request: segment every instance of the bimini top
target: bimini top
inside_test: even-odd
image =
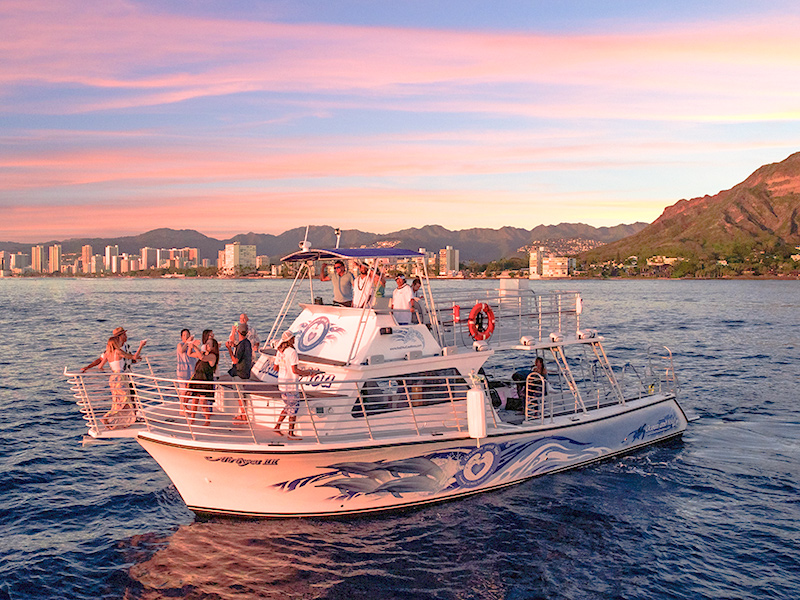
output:
[[[412,250],[393,248],[349,248],[327,249],[313,249],[309,248],[300,250],[282,258],[282,262],[304,261],[311,260],[329,260],[333,259],[352,260],[361,260],[383,258],[418,258],[424,255]]]

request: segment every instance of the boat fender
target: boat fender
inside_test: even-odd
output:
[[[486,437],[486,416],[484,404],[484,391],[476,386],[467,391],[467,406],[468,428],[470,437],[479,440]]]
[[[492,336],[495,326],[495,316],[490,306],[485,303],[477,303],[472,309],[469,315],[468,326],[471,337],[477,341],[486,340]]]
[[[453,305],[452,310],[454,323],[459,323],[460,321],[460,305],[454,304]]]

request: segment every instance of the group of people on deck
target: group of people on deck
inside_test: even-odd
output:
[[[180,405],[180,416],[187,416],[191,423],[200,410],[205,414],[203,425],[210,425],[211,404],[214,396],[214,383],[205,383],[214,381],[220,355],[219,344],[215,338],[213,330],[207,329],[203,331],[202,340],[198,342],[188,329],[183,329],[176,349],[177,359],[176,378],[182,381],[189,381],[188,385],[179,389]],[[232,364],[228,374],[232,381],[249,380],[253,363],[253,351],[259,349],[259,340],[255,328],[249,325],[249,319],[246,313],[241,313],[238,322],[233,324],[229,337],[225,344]],[[242,421],[246,420],[244,405],[240,399],[240,411],[233,420]]]
[[[182,329],[176,350],[178,390],[180,405],[179,414],[192,421],[201,410],[205,414],[204,425],[210,424],[211,403],[214,396],[214,380],[220,357],[220,346],[211,328],[204,330],[200,341],[194,338],[189,329]],[[135,353],[131,353],[127,341],[127,331],[122,327],[117,327],[108,340],[105,351],[94,361],[82,368],[81,373],[97,366],[101,371],[107,363],[113,373],[109,382],[112,394],[112,409],[101,418],[101,422],[109,429],[120,429],[131,426],[137,419],[136,408],[131,393],[129,373],[132,365],[138,361],[147,340],[142,340]],[[258,349],[259,341],[255,328],[249,325],[247,315],[242,312],[237,323],[233,324],[229,338],[225,344],[231,360],[232,366],[228,373],[230,380],[246,380],[250,378],[253,361],[253,348]],[[246,419],[244,408],[240,400],[240,412],[234,419],[241,420]]]
[[[346,267],[342,260],[335,260],[333,267],[333,272],[329,274],[325,266],[320,275],[320,281],[332,281],[334,298],[333,304],[337,306],[361,308],[369,308],[373,306],[375,299],[385,295],[386,275],[377,265],[373,271],[366,263],[358,263],[358,275],[354,276]],[[398,325],[407,325],[413,321],[422,323],[420,295],[421,279],[415,278],[409,286],[404,275],[400,273],[395,276],[396,288],[392,295],[390,305]]]
[[[209,425],[215,390],[215,375],[220,359],[220,345],[211,329],[203,330],[201,339],[197,341],[189,329],[183,328],[176,348],[179,412],[190,423],[194,423],[202,411],[204,417],[202,425]],[[106,349],[96,360],[82,368],[81,373],[97,366],[101,371],[107,363],[112,371],[110,386],[112,394],[112,408],[100,420],[109,429],[122,429],[136,423],[137,412],[127,373],[131,371],[131,365],[139,360],[147,340],[142,340],[135,353],[131,353],[127,343],[127,331],[122,327],[116,327],[107,343]],[[274,428],[280,436],[282,423],[288,416],[288,438],[301,439],[294,433],[299,403],[298,382],[301,377],[315,375],[317,370],[300,368],[298,354],[294,348],[295,334],[287,330],[281,337],[275,360],[278,370],[279,390],[285,405]],[[225,346],[228,351],[232,365],[224,379],[230,381],[250,380],[253,361],[253,350],[259,350],[259,339],[246,314],[242,312],[238,322],[234,323]],[[246,421],[245,405],[240,397],[238,413],[233,421]]]

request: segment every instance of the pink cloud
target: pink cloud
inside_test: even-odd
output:
[[[0,45],[4,59],[0,68],[0,80],[7,85],[38,82],[53,85],[79,85],[116,92],[113,97],[39,102],[39,111],[86,111],[174,103],[194,98],[250,92],[311,92],[335,94],[322,102],[337,105],[336,94],[362,94],[359,102],[402,101],[403,110],[434,110],[563,116],[584,115],[618,117],[633,112],[644,118],[702,118],[723,113],[737,119],[757,118],[758,114],[796,116],[794,99],[800,87],[796,17],[758,21],[703,23],[636,33],[552,35],[313,24],[289,24],[212,19],[149,12],[128,2],[49,1],[5,3],[1,25],[9,35]],[[559,86],[559,101],[539,100],[530,86]],[[488,102],[486,85],[503,85],[502,99]]]

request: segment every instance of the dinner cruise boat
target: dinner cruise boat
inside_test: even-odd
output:
[[[257,517],[324,516],[376,512],[450,500],[515,484],[537,476],[581,466],[680,436],[688,421],[676,398],[677,384],[671,352],[665,348],[647,350],[643,367],[611,367],[598,331],[581,326],[582,300],[577,292],[554,292],[535,296],[526,280],[502,279],[498,289],[434,297],[423,254],[403,249],[312,249],[306,241],[298,251],[282,259],[297,273],[268,337],[256,354],[250,380],[217,379],[212,383],[213,397],[187,395],[187,382],[174,379],[174,354],[161,364],[148,355],[127,374],[64,369],[91,438],[135,438],[169,476],[189,508],[197,513]],[[276,348],[287,329],[292,332],[304,376],[298,381],[299,406],[290,436],[289,421],[281,418],[285,405],[275,364]],[[365,301],[362,307],[340,306],[324,300],[331,286],[314,278],[321,265],[336,261],[368,265],[367,278],[356,279],[354,290]],[[409,285],[416,276],[413,311],[392,310],[388,297],[380,297],[381,274],[407,273]],[[538,356],[537,368],[518,372],[512,365],[532,365]],[[120,402],[118,379],[125,378],[125,394]]]

